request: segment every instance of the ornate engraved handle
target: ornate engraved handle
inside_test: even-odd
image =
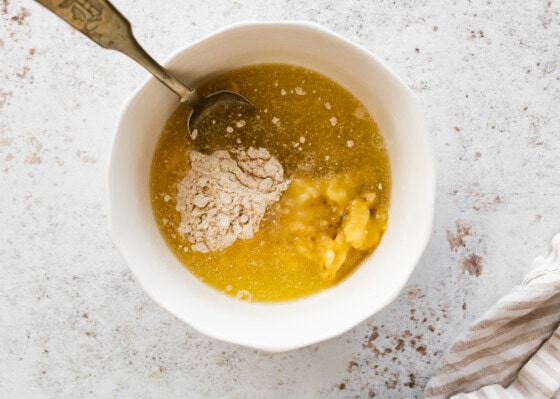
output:
[[[51,11],[95,42],[104,48],[116,50],[130,57],[146,69],[176,94],[183,103],[194,104],[199,101],[200,97],[196,91],[185,86],[145,52],[133,36],[130,22],[107,0],[35,0]]]

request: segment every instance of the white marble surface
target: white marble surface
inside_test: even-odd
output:
[[[263,353],[207,339],[166,313],[143,294],[108,236],[105,165],[117,113],[126,96],[148,75],[126,57],[100,49],[32,1],[4,0],[0,1],[0,398],[78,398],[82,397],[193,398],[418,398],[440,357],[459,332],[520,280],[534,256],[548,252],[549,240],[560,228],[560,2],[556,0],[389,1],[271,0],[201,2],[174,0],[119,0],[114,3],[130,17],[139,41],[160,60],[174,49],[233,22],[251,19],[272,20],[299,19],[316,21],[371,50],[388,63],[417,94],[423,106],[437,159],[438,173],[437,208],[432,241],[402,295],[385,310],[340,337],[303,349],[281,354]]]

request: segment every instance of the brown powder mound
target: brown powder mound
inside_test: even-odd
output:
[[[209,156],[193,150],[189,155],[191,167],[178,186],[176,210],[181,213],[181,223],[177,231],[191,243],[191,249],[201,252],[218,251],[231,245],[238,239],[251,239],[256,232],[268,206],[279,200],[282,193],[290,183],[284,179],[284,173],[281,164],[264,148],[256,149],[252,147],[247,150],[232,150],[235,160],[228,151],[217,151]]]

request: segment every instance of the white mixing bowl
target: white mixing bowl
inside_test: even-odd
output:
[[[230,26],[175,52],[163,63],[193,87],[224,71],[252,64],[277,63],[299,65],[326,75],[347,89],[364,104],[377,123],[386,142],[392,175],[392,188],[388,227],[378,248],[355,272],[335,287],[299,300],[275,303],[253,303],[237,300],[216,291],[193,276],[174,256],[159,233],[151,208],[149,184],[150,168],[156,143],[167,119],[178,104],[177,98],[166,88],[153,78],[148,79],[128,98],[122,109],[113,141],[109,169],[109,214],[111,235],[135,277],[147,294],[162,307],[200,332],[215,339],[273,352],[285,351],[309,345],[341,334],[373,315],[392,301],[401,291],[423,252],[431,235],[435,192],[435,166],[419,103],[410,89],[377,58],[367,50],[316,24],[303,22],[249,22]]]

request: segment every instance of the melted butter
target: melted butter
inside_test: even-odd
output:
[[[205,137],[211,139],[213,148],[229,148],[254,146],[267,148],[282,164],[287,178],[316,180],[344,174],[352,178],[348,189],[355,194],[376,192],[377,200],[374,211],[379,215],[387,215],[389,205],[390,179],[389,163],[385,147],[376,125],[360,102],[338,84],[318,73],[298,67],[274,64],[252,66],[228,72],[213,79],[201,88],[201,93],[206,94],[221,90],[234,90],[247,97],[255,106],[257,111],[252,115],[236,115],[230,120],[213,124]],[[312,294],[337,284],[351,273],[373,250],[350,249],[345,261],[332,280],[322,277],[319,258],[304,255],[288,225],[294,214],[287,218],[282,212],[292,198],[289,189],[277,205],[269,209],[253,239],[236,241],[232,246],[218,252],[204,254],[190,250],[190,244],[177,233],[181,215],[175,210],[177,186],[189,168],[188,154],[194,145],[186,133],[186,121],[189,110],[188,106],[180,105],[167,121],[157,145],[153,160],[151,174],[151,198],[155,218],[163,237],[174,254],[194,275],[221,292],[253,301],[274,301],[294,299]],[[305,212],[316,212],[317,219],[329,209],[313,205]],[[334,234],[336,220],[325,227],[325,231]]]

